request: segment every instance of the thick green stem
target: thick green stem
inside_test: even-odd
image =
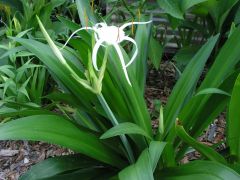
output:
[[[107,114],[107,115],[111,121],[114,127],[115,126],[119,124],[117,120],[107,103],[103,95],[101,93],[97,95],[98,98],[105,111]],[[128,141],[126,136],[124,135],[120,135],[120,139],[121,139],[124,146],[128,155],[128,158],[131,164],[133,164],[135,161],[133,153],[130,145]]]

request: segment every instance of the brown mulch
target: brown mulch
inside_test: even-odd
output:
[[[169,96],[174,85],[176,81],[176,73],[174,69],[172,64],[167,61],[163,61],[165,62],[162,62],[159,70],[157,70],[153,68],[149,70],[149,74],[147,78],[147,86],[145,92],[145,98],[147,102],[147,104],[150,110],[154,108],[154,103],[152,102],[156,99],[158,99],[164,104],[166,104],[168,96]]]
[[[14,180],[18,179],[20,175],[27,171],[31,166],[41,161],[50,157],[65,155],[73,153],[72,151],[58,146],[45,143],[41,142],[16,141],[0,141],[0,180]]]
[[[31,166],[41,161],[50,157],[64,155],[73,153],[72,151],[58,146],[40,142],[16,141],[0,141],[0,180],[14,180],[18,179],[20,175],[27,171]],[[150,69],[149,71],[149,75],[147,79],[147,85],[145,95],[149,111],[153,114],[155,107],[155,100],[160,100],[162,104],[166,104],[167,100],[176,81],[176,73],[174,69],[172,64],[167,61],[162,61],[160,70]],[[198,140],[207,145],[211,146],[220,142],[225,139],[224,133],[225,129],[225,114],[222,114],[212,123],[203,135]],[[200,157],[199,153],[193,150],[192,152],[188,153],[182,161],[182,163],[186,163],[192,160],[201,158]],[[157,127],[157,121],[156,116],[153,120],[153,126]],[[217,147],[221,150],[225,148],[224,143]]]
[[[147,102],[148,108],[151,113],[154,114],[154,111],[156,111],[155,102],[156,99],[160,100],[163,105],[165,105],[170,94],[177,80],[176,77],[176,72],[172,64],[167,61],[161,62],[160,70],[151,69],[149,72],[149,75],[147,79],[147,85],[145,94],[145,98]],[[226,115],[227,114],[223,113],[217,117],[214,121],[203,133],[198,139],[198,141],[208,146],[212,146],[220,153],[226,149],[225,138],[226,120]],[[187,163],[187,162],[201,158],[201,155],[196,150],[192,149],[189,153],[187,153],[180,163]],[[152,116],[152,125],[154,131],[158,128],[158,117]],[[207,72],[207,69],[204,69],[202,76],[200,78],[200,82],[202,81]]]

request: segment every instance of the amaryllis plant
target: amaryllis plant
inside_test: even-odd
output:
[[[206,41],[190,61],[169,96],[166,105],[161,104],[158,121],[159,126],[153,132],[151,117],[144,98],[144,92],[148,55],[150,51],[148,50],[152,24],[148,17],[142,16],[139,22],[127,22],[120,27],[106,25],[114,23],[100,23],[95,16],[88,0],[75,0],[81,21],[81,26],[64,17],[59,17],[59,22],[73,33],[60,40],[51,38],[49,31],[39,18],[37,19],[41,32],[41,38],[36,39],[31,36],[27,38],[11,37],[20,47],[29,52],[44,63],[52,78],[56,83],[55,91],[42,98],[50,103],[42,107],[26,104],[12,115],[14,120],[0,125],[0,140],[25,140],[44,141],[56,144],[72,149],[76,154],[51,158],[36,164],[27,172],[20,179],[119,179],[123,180],[186,179],[213,179],[236,180],[240,178],[239,171],[240,162],[239,143],[239,136],[236,132],[239,127],[239,120],[233,115],[239,111],[235,108],[239,103],[239,83],[240,37],[240,29],[233,29],[203,81],[199,84],[199,79],[210,56],[218,40],[218,35],[212,37]],[[231,141],[226,142],[229,147],[230,151],[226,153],[218,152],[214,148],[198,142],[197,139],[212,121],[227,108],[229,108],[229,116],[228,120],[230,127],[227,134]],[[184,164],[181,160],[194,149],[201,154],[201,158]],[[85,13],[93,23],[92,27],[86,26],[84,19]],[[139,24],[132,35],[126,35],[129,27]],[[5,102],[8,109],[17,104]],[[119,44],[126,41],[128,46]],[[8,113],[0,112],[3,117]],[[73,38],[75,34],[79,38]],[[132,45],[136,48],[128,47]]]

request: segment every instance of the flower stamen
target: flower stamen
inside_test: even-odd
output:
[[[141,16],[141,12],[139,8],[138,11],[138,19],[140,23]]]
[[[86,26],[86,30],[88,30],[88,18],[85,7],[84,9],[84,14]]]
[[[93,13],[94,11],[94,0],[92,0],[91,5],[91,9]]]
[[[120,41],[120,28],[118,26],[118,28],[117,41]]]
[[[134,26],[133,22],[134,22],[132,18],[132,26],[131,31],[132,29],[132,35],[134,35]]]

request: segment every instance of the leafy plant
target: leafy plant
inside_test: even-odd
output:
[[[40,105],[42,100],[38,99],[43,93],[44,84],[45,80],[45,70],[44,68],[37,65],[31,64],[29,60],[28,62],[24,64],[19,68],[15,70],[14,66],[6,65],[0,67],[1,81],[1,98],[3,101],[10,100],[21,103],[24,103],[30,101]]]
[[[33,54],[29,52],[22,46],[21,46],[13,40],[7,37],[15,36],[18,37],[25,37],[36,38],[32,36],[40,37],[35,33],[38,28],[35,16],[37,15],[41,16],[45,23],[49,25],[49,31],[54,32],[55,35],[65,33],[65,28],[59,28],[62,24],[59,22],[52,22],[50,18],[55,13],[55,8],[66,2],[64,0],[56,1],[46,1],[48,0],[34,1],[23,0],[21,1],[0,1],[0,6],[7,8],[8,11],[3,11],[1,22],[3,26],[1,29],[0,37],[2,42],[0,47],[1,51],[0,61],[1,67],[1,113],[2,117],[5,117],[18,114],[18,111],[22,111],[26,113],[25,105],[27,104],[34,107],[40,107],[43,103],[42,98],[45,92],[49,75],[46,70],[46,68],[41,64],[37,58],[33,57]],[[48,85],[50,90],[55,85]],[[56,31],[51,30],[54,26],[57,30]]]
[[[237,109],[238,105],[239,93],[239,76],[238,76],[235,83],[233,90],[232,95],[229,106],[229,112],[228,119],[227,123],[228,127],[227,133],[228,137],[228,142],[230,150],[230,155],[229,159],[235,164],[239,164],[240,159],[239,148],[239,137],[238,132],[239,122],[237,119],[238,115],[237,114],[239,113]]]
[[[194,55],[181,75],[172,92],[165,107],[160,106],[159,123],[159,128],[156,134],[152,132],[150,115],[143,97],[147,71],[147,53],[149,52],[150,28],[145,25],[137,28],[135,37],[140,53],[135,62],[128,69],[128,73],[132,86],[128,84],[121,66],[117,52],[111,47],[105,48],[101,47],[98,54],[100,72],[94,71],[92,64],[91,53],[95,43],[95,36],[87,29],[78,33],[79,38],[73,38],[68,47],[61,49],[63,45],[50,37],[42,22],[38,19],[39,26],[47,43],[31,38],[14,37],[13,40],[23,46],[24,50],[34,54],[48,68],[49,72],[58,85],[58,90],[44,97],[54,103],[44,107],[8,102],[8,105],[25,106],[22,110],[14,113],[13,117],[23,116],[0,125],[0,140],[12,139],[39,140],[61,145],[82,154],[52,158],[34,166],[20,179],[64,179],[68,178],[97,179],[183,179],[197,178],[220,179],[239,179],[239,154],[234,142],[238,140],[232,137],[238,137],[235,128],[231,129],[237,122],[235,116],[239,85],[239,71],[238,66],[240,54],[240,30],[235,28],[219,52],[204,80],[198,86],[198,82],[205,65],[218,41],[219,35],[212,36]],[[212,148],[200,143],[196,139],[205,129],[229,104],[229,138],[230,154],[224,156]],[[92,10],[89,1],[76,0],[76,3],[82,26],[88,26],[87,16],[95,25],[97,18]],[[192,147],[202,154],[201,159],[184,165],[179,162],[186,153],[188,147]],[[58,18],[71,31],[79,30],[79,25],[62,16]],[[132,52],[126,47],[120,49],[127,63]],[[231,162],[228,156],[235,157]],[[51,111],[55,108],[61,111]]]

